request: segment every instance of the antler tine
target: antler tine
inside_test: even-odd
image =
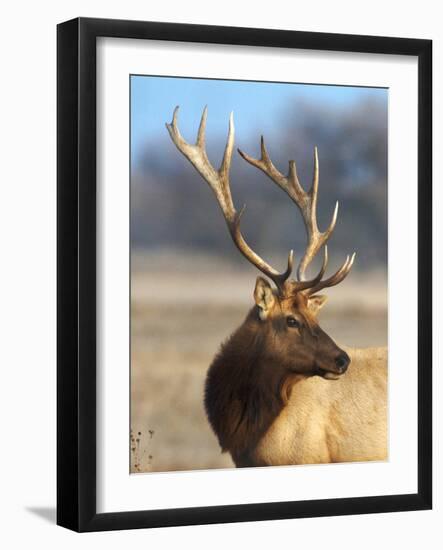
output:
[[[227,141],[221,166],[219,172],[223,179],[223,181],[229,189],[229,174],[231,163],[234,144],[234,129],[233,112],[231,112],[229,119],[229,128]]]
[[[285,176],[275,167],[270,158],[266,148],[263,135],[261,138],[261,159],[255,159],[244,152],[240,148],[238,151],[242,158],[250,164],[264,172],[269,177],[283,190],[284,190],[299,207],[299,202],[303,203],[306,194],[300,184],[297,175],[295,161],[289,161],[289,168],[288,175]]]
[[[336,285],[343,281],[349,273],[353,265],[356,255],[355,251],[351,257],[347,256],[345,261],[343,265],[330,277],[322,281],[319,281],[308,290],[308,294],[311,295],[325,288],[331,287]]]
[[[320,283],[323,276],[325,274],[328,262],[328,252],[327,245],[325,245],[324,250],[324,256],[322,266],[317,275],[313,279],[305,281],[291,281],[291,289],[293,293],[301,291],[310,289],[310,288],[315,286]]]
[[[318,150],[316,146],[314,148],[314,163],[312,183],[310,191],[312,207],[311,211],[311,215],[312,223],[316,225],[316,221],[315,217],[312,217],[312,213],[316,211],[318,190],[319,178],[319,171]]]
[[[319,250],[329,239],[335,227],[338,213],[338,201],[336,202],[332,218],[329,226],[326,231],[320,232],[318,228],[317,217],[317,203],[319,179],[319,169],[318,150],[316,146],[314,149],[314,163],[312,183],[309,193],[305,193],[306,197],[306,205],[301,209],[305,224],[308,237],[308,242],[306,250],[297,270],[297,279],[302,282],[305,278],[305,273],[306,269]]]
[[[207,111],[208,111],[207,106],[205,106],[202,114],[199,126],[197,137],[196,145],[205,151],[205,133],[206,129]],[[173,119],[175,122],[175,128],[177,128],[176,121],[176,113],[178,113],[179,106],[177,106],[174,111]]]
[[[242,236],[240,228],[240,220],[245,207],[244,206],[238,214],[234,206],[231,193],[229,175],[234,144],[234,128],[233,113],[230,114],[228,135],[222,162],[219,170],[214,169],[207,156],[205,145],[205,134],[207,115],[207,107],[203,110],[195,145],[190,144],[184,140],[179,131],[177,123],[179,106],[174,111],[172,122],[166,126],[173,142],[181,153],[187,158],[212,189],[222,210],[226,222],[233,241],[240,251],[248,260],[273,281],[281,291],[292,271],[294,256],[292,250],[290,251],[286,270],[281,273],[276,270],[266,262],[251,249]]]

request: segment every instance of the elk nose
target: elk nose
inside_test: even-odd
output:
[[[349,365],[350,361],[350,359],[348,355],[344,352],[342,352],[336,357],[335,362],[337,368],[340,373],[344,373],[347,369]]]

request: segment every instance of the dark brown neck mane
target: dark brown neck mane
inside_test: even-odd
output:
[[[208,418],[223,451],[229,451],[238,468],[252,465],[250,455],[284,406],[283,394],[285,383],[285,372],[282,366],[274,363],[267,355],[266,348],[257,309],[255,306],[249,313],[245,321],[222,346],[209,368],[205,389],[205,406]]]

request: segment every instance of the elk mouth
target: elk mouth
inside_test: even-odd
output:
[[[321,377],[327,380],[337,380],[341,377],[343,373],[337,372],[332,371],[317,367],[314,372],[314,376],[316,375]]]
[[[338,380],[341,376],[341,374],[335,372],[327,371],[323,369],[319,369],[319,376],[320,376],[325,379],[330,380]]]

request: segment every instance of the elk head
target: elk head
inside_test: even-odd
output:
[[[207,107],[203,112],[195,145],[186,142],[181,135],[177,125],[178,107],[175,108],[171,124],[165,124],[177,149],[187,158],[212,189],[225,218],[229,232],[236,246],[249,262],[259,269],[276,287],[272,288],[268,280],[258,276],[254,292],[255,306],[249,317],[250,328],[258,333],[269,364],[277,364],[286,371],[306,376],[319,375],[329,379],[335,379],[345,372],[350,362],[349,358],[320,327],[317,321],[317,313],[326,301],[326,297],[317,293],[322,289],[339,284],[347,276],[353,265],[355,254],[348,256],[342,266],[331,276],[324,279],[328,261],[327,242],[333,231],[337,220],[338,202],[336,204],[331,223],[326,231],[320,232],[317,223],[316,212],[319,176],[318,151],[314,149],[314,169],[312,185],[308,193],[303,189],[298,179],[295,161],[289,161],[289,172],[285,177],[273,164],[268,154],[262,136],[261,141],[261,159],[255,159],[240,150],[239,154],[250,164],[261,170],[288,195],[301,212],[307,232],[307,244],[305,252],[298,266],[296,279],[290,279],[294,262],[294,253],[290,251],[285,272],[277,271],[249,247],[241,233],[240,222],[245,206],[239,212],[235,209],[231,193],[229,175],[234,143],[234,126],[232,112],[230,117],[228,136],[221,167],[216,171],[207,157],[205,146],[205,135]],[[308,266],[322,247],[324,251],[323,261],[320,271],[313,279],[306,280],[305,273]]]

